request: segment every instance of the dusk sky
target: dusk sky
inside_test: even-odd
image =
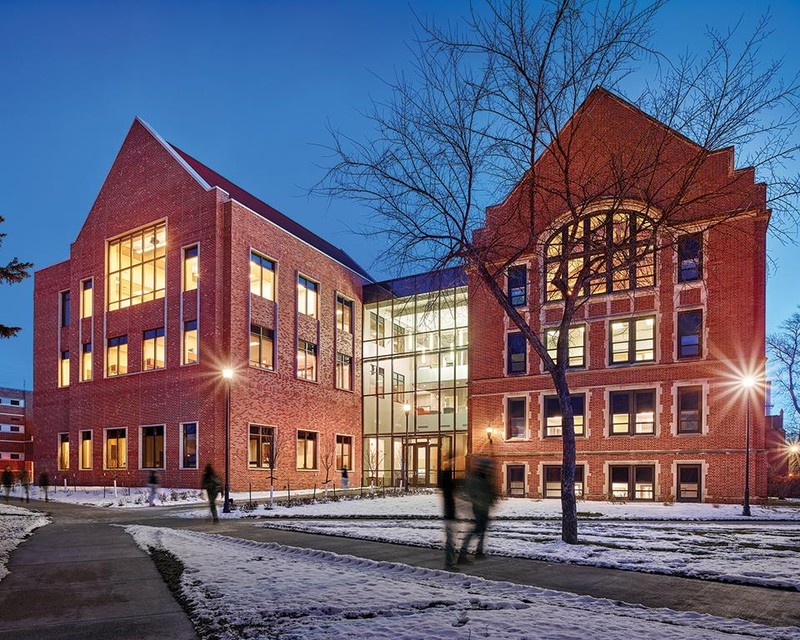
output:
[[[342,249],[379,279],[392,276],[373,263],[382,247],[351,232],[370,213],[347,201],[332,202],[306,194],[330,161],[322,145],[328,143],[327,124],[359,137],[369,135],[368,123],[358,114],[371,97],[379,98],[387,93],[380,79],[407,68],[411,57],[406,44],[412,37],[416,13],[440,20],[457,20],[470,6],[464,1],[413,1],[199,2],[37,2],[6,0],[0,3],[0,145],[0,214],[7,218],[0,231],[7,233],[0,255],[3,265],[14,256],[34,262],[37,269],[65,260],[135,115],[141,117],[167,140]],[[656,25],[658,46],[670,53],[707,47],[703,35],[707,25],[724,31],[742,17],[744,28],[751,28],[768,4],[742,0],[675,0],[662,11]],[[16,338],[0,341],[0,386],[32,388],[32,282],[31,278],[16,286],[0,285],[0,322],[24,328]],[[768,283],[767,330],[772,330],[800,304],[800,249],[771,241],[769,249],[773,264]],[[770,3],[773,33],[764,54],[784,60],[787,77],[800,67],[800,2],[793,0]],[[630,86],[634,96],[641,75]]]

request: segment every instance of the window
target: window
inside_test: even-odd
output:
[[[506,479],[507,495],[511,497],[525,497],[525,465],[513,465],[511,464],[506,466]]]
[[[410,342],[407,338],[408,332],[404,326],[394,323],[393,324],[393,348],[395,353],[403,353],[411,348]]]
[[[655,286],[654,251],[654,232],[652,222],[640,214],[617,211],[588,216],[578,221],[566,225],[550,238],[545,249],[545,301],[560,300],[563,295],[553,281],[565,278],[568,290],[573,290],[585,264],[589,263],[591,270],[580,285],[581,289],[578,293],[582,295],[595,295]]]
[[[275,263],[272,261],[254,252],[251,252],[250,263],[250,289],[251,293],[270,300],[275,300]]]
[[[614,498],[629,500],[646,500],[653,501],[655,497],[654,479],[655,475],[655,467],[650,465],[630,466],[615,466],[610,466],[610,491]]]
[[[316,469],[316,457],[317,433],[308,431],[298,431],[297,436],[297,458],[296,465],[298,469],[305,470],[311,470]]]
[[[58,470],[69,470],[69,433],[58,433]]]
[[[127,436],[125,428],[106,429],[105,465],[107,469],[127,469]]]
[[[272,427],[257,425],[250,425],[249,432],[248,461],[249,468],[269,468],[273,461],[274,431]]]
[[[525,265],[517,265],[509,267],[507,276],[508,282],[508,290],[507,294],[510,304],[516,307],[525,306],[527,302],[527,269]]]
[[[677,490],[677,500],[680,502],[700,502],[702,497],[701,484],[701,465],[697,464],[677,464],[678,485]]]
[[[198,245],[194,245],[183,249],[183,291],[197,290],[199,277],[198,267],[199,249]]]
[[[404,394],[406,390],[405,381],[405,375],[401,373],[394,371],[392,374],[392,392],[396,394]]]
[[[127,372],[128,349],[127,342],[127,336],[121,336],[108,339],[108,343],[106,359],[107,368],[106,375],[109,377],[126,374]]]
[[[543,478],[544,482],[543,493],[543,498],[561,498],[561,492],[562,470],[562,465],[547,465],[543,467]],[[584,497],[584,467],[581,465],[575,465],[574,489],[575,495],[579,499]]]
[[[568,333],[568,367],[581,367],[585,366],[585,326],[581,325],[580,326],[570,327]],[[551,358],[557,363],[557,344],[559,333],[559,329],[546,329],[544,333],[545,339],[545,345]]]
[[[82,345],[81,360],[81,381],[90,381],[93,377],[92,343],[85,343]]]
[[[249,357],[249,366],[269,370],[274,370],[274,331],[257,325],[251,325],[250,330]]]
[[[197,320],[184,321],[183,334],[183,341],[182,364],[193,364],[198,362],[199,351],[198,346]]]
[[[155,329],[145,331],[143,335],[143,351],[142,370],[146,371],[165,368],[165,329],[162,327]]]
[[[370,364],[370,371],[368,389],[368,394],[376,394],[381,397],[385,397],[385,371],[383,367],[380,367],[374,364]]]
[[[526,398],[507,398],[506,426],[506,439],[523,439],[527,437],[527,407]]]
[[[297,378],[316,382],[317,379],[317,345],[303,340],[298,340],[297,363]]]
[[[383,345],[385,337],[385,318],[374,312],[370,312],[370,338],[379,340],[381,345]]]
[[[526,342],[525,338],[521,332],[513,332],[507,334],[507,374],[525,374],[527,369],[526,356]]]
[[[693,387],[678,387],[678,433],[700,433],[702,429],[702,387],[697,386]]]
[[[197,449],[198,441],[197,423],[192,422],[181,424],[181,468],[186,469],[198,469]]]
[[[162,222],[108,242],[107,290],[109,311],[124,308],[164,297],[165,288],[166,252],[166,223]]]
[[[678,241],[678,282],[686,282],[702,279],[702,233],[697,233],[681,237]]]
[[[92,431],[90,430],[80,431],[79,469],[84,470],[90,470],[92,467]]]
[[[301,275],[298,275],[298,312],[313,318],[317,318],[317,310],[318,284],[308,279]]]
[[[70,300],[70,291],[62,291],[60,295],[60,327],[68,327],[70,323],[70,311],[71,307]]]
[[[70,351],[61,351],[61,355],[59,365],[59,370],[58,387],[65,387],[69,386],[70,380]]]
[[[636,391],[610,392],[611,424],[610,431],[611,435],[628,435],[655,434],[655,390],[650,390]]]
[[[562,414],[557,396],[547,396],[544,400],[544,433],[545,437],[558,437],[562,436]],[[585,435],[584,431],[585,419],[585,394],[575,394],[570,396],[574,420],[574,431],[576,436],[581,436]]]
[[[337,294],[336,301],[336,325],[339,331],[345,332],[351,334],[353,333],[352,325],[353,311],[353,302]]]
[[[164,425],[155,425],[153,426],[146,426],[141,428],[141,443],[142,469],[159,469],[164,468]]]
[[[702,341],[701,337],[702,329],[702,310],[695,310],[678,313],[678,358],[688,358],[699,357],[702,353]]]
[[[655,357],[655,317],[650,317],[611,321],[610,325],[610,363],[614,364],[653,361]]]
[[[81,282],[81,318],[89,318],[92,316],[93,304],[93,279],[88,279]]]
[[[352,455],[353,438],[350,436],[336,435],[336,469],[340,470],[346,468],[349,470],[353,470]]]
[[[336,359],[336,387],[339,389],[348,390],[352,390],[352,360],[351,356],[341,354],[337,354]]]

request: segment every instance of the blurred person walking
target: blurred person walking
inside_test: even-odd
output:
[[[3,487],[5,501],[8,502],[13,482],[13,474],[11,470],[10,466],[6,465],[1,477],[0,481]]]
[[[443,505],[443,516],[445,532],[445,567],[452,570],[456,565],[455,534],[456,523],[455,492],[456,484],[451,460],[447,459],[443,461],[442,466],[437,475],[437,486],[442,491]]]
[[[220,479],[216,474],[211,464],[207,463],[204,469],[201,486],[207,493],[208,500],[213,522],[217,523],[219,520],[216,505],[216,499],[222,490],[222,483]]]
[[[155,506],[155,501],[157,490],[159,485],[159,481],[158,476],[155,470],[151,470],[148,480],[149,493],[148,496],[148,503],[150,507]]]
[[[50,485],[48,472],[45,470],[40,473],[39,479],[39,484],[40,490],[43,490],[45,498],[45,501],[49,501],[48,493],[49,483]]]
[[[491,506],[495,502],[496,496],[492,480],[492,464],[488,458],[478,458],[474,463],[467,477],[465,487],[466,498],[472,505],[474,524],[467,532],[461,546],[458,559],[458,563],[468,563],[469,544],[474,536],[478,539],[475,552],[475,558],[485,558],[484,548],[485,533],[489,523],[489,514]]]
[[[23,467],[23,468],[20,472],[20,483],[23,489],[25,498],[25,502],[30,502],[29,494],[31,481],[30,475],[27,468]],[[22,494],[19,499],[22,500]]]

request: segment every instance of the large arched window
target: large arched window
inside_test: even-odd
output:
[[[617,211],[594,214],[564,226],[550,238],[545,249],[545,301],[553,301],[562,299],[562,293],[553,281],[558,277],[560,269],[566,277],[569,290],[573,290],[581,277],[579,295],[595,295],[655,286],[654,251],[654,230],[652,221],[642,214],[626,211]]]

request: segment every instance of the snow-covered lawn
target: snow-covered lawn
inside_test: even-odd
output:
[[[6,566],[10,552],[14,549],[35,529],[51,522],[47,517],[24,508],[5,503],[0,503],[0,580],[8,574]]]
[[[217,535],[141,526],[126,527],[142,548],[154,547],[168,551],[183,563],[182,589],[203,637],[234,638],[277,637],[290,639],[341,638],[401,639],[484,638],[615,639],[629,637],[675,639],[732,640],[736,638],[800,638],[800,628],[777,629],[702,614],[619,604],[609,601],[398,564],[377,562],[323,552],[254,542]]]

